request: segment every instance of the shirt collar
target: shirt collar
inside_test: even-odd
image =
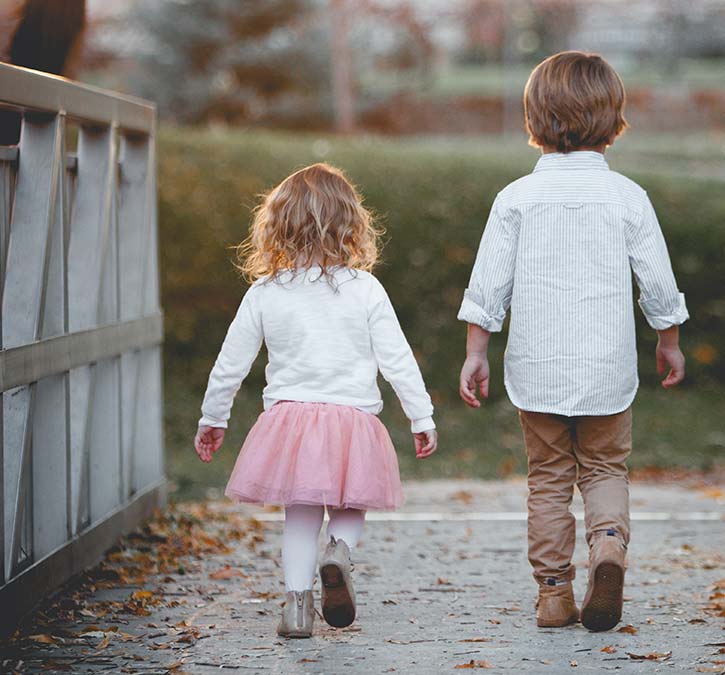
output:
[[[567,153],[551,153],[543,154],[537,161],[534,171],[546,170],[550,169],[579,170],[595,169],[606,170],[609,168],[607,161],[602,153],[595,151],[574,151]]]

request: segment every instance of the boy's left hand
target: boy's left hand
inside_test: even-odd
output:
[[[225,429],[206,426],[200,426],[196,434],[194,441],[195,449],[200,459],[206,463],[211,462],[214,453],[221,447],[225,433]]]

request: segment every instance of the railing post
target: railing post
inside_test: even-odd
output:
[[[121,138],[120,156],[119,205],[119,228],[120,318],[124,320],[144,314],[144,307],[146,259],[149,251],[148,232],[149,199],[154,197],[146,193],[149,169],[149,137],[126,135]],[[122,415],[124,472],[122,484],[125,499],[133,494],[135,485],[135,449],[139,444],[139,418],[142,414],[142,354],[138,352],[122,354]]]
[[[0,299],[2,298],[6,271],[7,252],[9,235],[18,151],[17,147],[0,147]],[[5,457],[3,438],[4,440],[4,406],[2,393],[0,393],[0,585],[4,584],[5,580],[6,561],[5,532],[5,506],[4,471]],[[3,346],[2,339],[2,312],[0,312],[0,350]]]
[[[117,308],[115,213],[115,193],[117,173],[117,130],[114,125],[104,128],[80,127],[78,146],[78,166],[70,228],[69,259],[69,331],[76,331],[90,328],[115,320]],[[119,504],[114,478],[120,473],[118,377],[118,359],[111,359],[74,369],[70,374],[71,419],[77,422],[71,428],[72,501],[75,531],[103,516]]]
[[[56,216],[64,171],[64,118],[61,114],[28,116],[24,119],[20,147],[22,160],[19,164],[10,230],[2,304],[3,324],[3,347],[8,348],[41,338],[45,330],[64,330],[56,325],[59,311],[55,304],[57,297],[47,295],[49,275],[64,264],[55,260],[62,251],[62,246],[53,246],[54,240],[62,242],[62,232],[57,232],[59,220]],[[29,526],[32,522],[32,497],[31,482],[33,421],[36,404],[42,409],[66,404],[61,386],[57,381],[44,384],[38,389],[37,383],[19,387],[3,396],[4,417],[3,422],[4,446],[19,449],[4,456],[5,514],[5,562],[7,575],[13,575],[20,565],[31,561],[32,545]],[[57,445],[58,439],[50,432],[47,437],[51,445]],[[65,455],[65,447],[53,448]]]
[[[68,384],[67,372],[39,380],[36,384],[36,399],[32,422],[32,481],[33,549],[34,559],[40,558],[61,546],[66,541],[68,528],[67,498],[68,448],[69,435]],[[51,230],[44,290],[43,314],[39,338],[47,338],[65,334],[67,330],[67,240],[68,218],[66,181],[65,114],[61,112],[57,117],[53,150],[46,149],[47,156],[52,157],[53,164],[50,203]],[[23,126],[33,123],[26,121]]]

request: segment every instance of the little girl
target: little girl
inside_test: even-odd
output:
[[[438,448],[432,406],[416,362],[383,287],[369,271],[378,258],[378,233],[358,194],[340,170],[325,164],[316,164],[292,174],[268,194],[256,211],[248,240],[241,246],[242,270],[254,283],[245,295],[225,339],[209,379],[194,447],[202,461],[209,462],[222,443],[234,396],[265,341],[268,353],[263,412],[249,432],[224,493],[237,501],[285,506],[282,560],[287,594],[277,634],[287,637],[311,637],[314,617],[313,585],[317,564],[317,542],[326,508],[329,516],[327,545],[320,564],[322,615],[331,626],[342,627],[352,624],[356,610],[349,555],[361,536],[366,509],[396,509],[403,501],[396,455],[388,433],[377,417],[383,406],[377,383],[378,368],[393,387],[411,424],[418,459],[430,456]]]

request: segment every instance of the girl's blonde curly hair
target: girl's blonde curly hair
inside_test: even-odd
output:
[[[255,209],[249,236],[237,247],[238,267],[247,281],[252,282],[262,277],[275,278],[278,273],[287,270],[300,270],[319,264],[323,276],[329,276],[330,268],[341,265],[356,269],[370,271],[377,261],[379,253],[379,240],[382,230],[375,225],[371,214],[362,204],[362,198],[341,170],[324,163],[317,163],[297,171],[264,195],[262,201]]]

